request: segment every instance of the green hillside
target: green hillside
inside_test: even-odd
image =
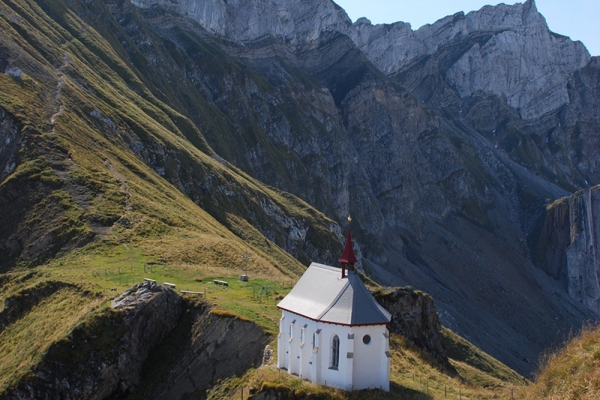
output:
[[[331,221],[299,199],[263,185],[214,155],[193,123],[152,95],[115,48],[63,2],[8,1],[0,4],[0,42],[2,47],[0,64],[20,69],[21,75],[0,74],[0,107],[5,125],[13,126],[16,133],[11,145],[3,148],[2,165],[15,165],[0,183],[0,244],[1,298],[24,298],[27,305],[1,332],[3,370],[0,390],[4,390],[34,366],[47,348],[109,299],[109,288],[119,292],[136,282],[162,274],[171,281],[188,284],[194,290],[202,276],[238,271],[247,252],[249,272],[253,278],[268,277],[270,281],[286,283],[300,275],[309,259],[304,250],[318,256],[341,246],[330,228]],[[281,220],[296,222],[308,231],[303,241],[288,241],[289,229]],[[28,295],[46,285],[61,287],[32,299]],[[187,176],[189,181],[183,184],[178,176]]]

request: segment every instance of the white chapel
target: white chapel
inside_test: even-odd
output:
[[[344,251],[339,261],[342,269],[313,262],[291,291],[278,305],[282,312],[278,341],[278,367],[311,382],[348,390],[375,388],[389,391],[390,359],[388,325],[392,316],[378,304],[361,280],[354,268],[356,260],[349,231]]]

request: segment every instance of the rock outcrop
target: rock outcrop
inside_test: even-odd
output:
[[[243,1],[181,0],[175,1],[153,0],[131,0],[132,4],[138,7],[146,9],[155,6],[160,6],[188,17],[197,22],[210,33],[238,42],[252,41],[265,36],[274,36],[282,39],[293,47],[301,48],[321,38],[322,33],[336,31],[345,32],[352,24],[345,11],[338,6],[332,1],[315,1],[291,2],[287,0],[263,0]]]
[[[129,289],[111,302],[111,308],[98,311],[83,324],[77,327],[66,337],[52,345],[29,376],[25,376],[16,386],[5,394],[5,399],[41,398],[50,399],[94,399],[119,398],[136,393],[148,399],[180,399],[195,393],[202,393],[219,380],[242,373],[250,367],[259,365],[269,338],[260,327],[253,323],[225,313],[212,313],[209,303],[186,302],[173,290],[151,282],[144,282]],[[56,284],[48,283],[44,290],[55,290]],[[155,380],[153,373],[165,373]],[[12,299],[9,306],[14,309]]]
[[[529,0],[522,4],[489,6],[468,14],[458,13],[412,31],[409,24],[400,23],[374,26],[359,20],[350,36],[377,67],[387,74],[395,74],[448,47],[471,40],[463,54],[458,54],[441,66],[440,72],[451,86],[455,88],[462,99],[478,92],[486,92],[505,97],[507,104],[520,112],[524,119],[537,118],[548,112],[556,110],[569,102],[567,83],[572,74],[589,63],[591,57],[583,44],[550,32],[544,18],[538,11],[533,0]]]
[[[112,396],[124,395],[131,392],[139,382],[142,365],[150,353],[177,324],[182,310],[182,299],[172,290],[153,283],[146,282],[133,287],[111,302],[114,310],[107,310],[85,324],[79,326],[66,337],[50,347],[41,362],[34,370],[32,376],[26,376],[15,388],[6,394],[7,399],[37,398],[56,399],[102,399]]]
[[[439,365],[448,370],[453,370],[442,342],[441,325],[434,301],[432,297],[411,288],[397,288],[390,292],[375,295],[376,300],[393,316],[388,329],[405,337],[409,343],[421,349],[437,361]]]

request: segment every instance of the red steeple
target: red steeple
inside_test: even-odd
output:
[[[345,263],[353,263],[357,262],[357,260],[354,253],[352,245],[352,242],[350,230],[348,230],[347,240],[346,241],[345,248],[341,257],[338,262]]]
[[[350,264],[349,270],[354,270],[353,264],[358,261],[357,260],[353,250],[350,230],[349,228],[345,247],[343,253],[339,261],[342,265],[342,278],[345,278],[345,274],[346,264]]]

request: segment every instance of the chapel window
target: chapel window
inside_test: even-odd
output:
[[[336,334],[333,338],[332,342],[331,363],[331,368],[337,369],[339,365],[339,347],[340,345],[339,338]]]

